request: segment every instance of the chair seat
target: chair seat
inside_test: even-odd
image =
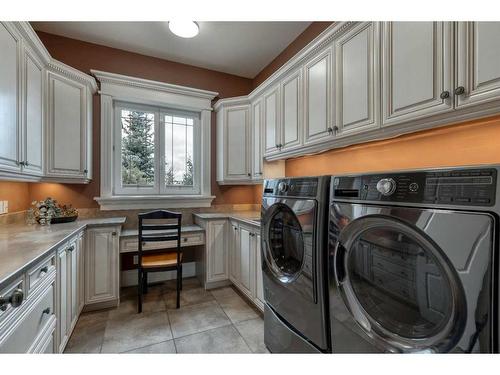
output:
[[[143,254],[141,264],[142,268],[153,268],[173,266],[177,265],[177,255],[175,252],[144,255]],[[182,264],[182,252],[179,257]]]

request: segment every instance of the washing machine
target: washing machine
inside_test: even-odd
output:
[[[455,352],[464,353],[498,353],[499,321],[498,303],[499,209],[498,165],[474,167],[408,171],[332,177],[330,194],[328,271],[331,344],[333,353],[406,352],[439,353]]]
[[[315,353],[328,352],[330,343],[328,326],[326,261],[327,257],[327,243],[328,201],[330,176],[321,177],[293,178],[265,180],[262,204],[261,241],[263,281],[265,305],[264,312],[264,337],[267,348],[274,353]]]

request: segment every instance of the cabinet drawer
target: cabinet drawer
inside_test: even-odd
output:
[[[47,276],[49,274],[55,269],[55,253],[48,258],[44,260],[35,266],[30,270],[28,272],[27,276],[27,280],[28,294],[31,294],[34,288],[42,282]]]
[[[25,286],[24,273],[23,275],[18,276],[15,280],[8,284],[7,286],[0,290],[0,296],[7,298],[17,289],[21,290],[24,294],[24,298],[22,303],[18,308],[14,308],[8,303],[3,311],[0,308],[0,332],[2,331],[1,328],[3,326],[3,322],[12,313],[21,309],[26,303],[26,290]]]
[[[181,235],[181,247],[190,246],[200,245],[204,244],[204,232],[196,232],[194,233],[187,233]],[[121,238],[120,251],[121,253],[130,252],[138,252],[138,238],[134,236],[129,238]],[[176,248],[176,241],[169,241],[167,242],[153,242],[147,243],[143,246],[143,250],[150,250],[170,248]]]
[[[32,346],[35,340],[49,323],[54,322],[54,285],[52,284],[22,312],[18,318],[13,320],[8,326],[4,335],[0,340],[0,353],[26,353]]]

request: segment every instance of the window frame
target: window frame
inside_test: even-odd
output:
[[[201,195],[201,122],[200,120],[201,114],[197,112],[161,106],[148,105],[124,101],[114,101],[113,106],[113,136],[114,140],[113,145],[113,194],[116,196],[145,196],[154,195],[158,196],[197,195]],[[135,110],[154,114],[154,156],[155,160],[154,165],[155,173],[153,186],[149,187],[143,186],[134,186],[123,187],[122,182],[122,170],[121,165],[122,159],[122,133],[121,110]],[[164,119],[166,115],[189,117],[193,118],[193,153],[192,157],[193,165],[193,186],[166,186],[165,181],[165,124]]]

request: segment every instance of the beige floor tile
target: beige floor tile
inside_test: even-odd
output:
[[[168,340],[172,339],[172,335],[169,324],[166,312],[157,312],[153,313],[148,313],[110,316],[106,326],[102,349],[102,353],[117,353],[127,351]]]
[[[189,278],[183,278],[182,284],[183,290],[183,291],[202,287],[202,286],[199,280],[195,277],[191,277]],[[168,293],[174,291],[176,291],[176,280],[169,280],[162,283],[162,289],[163,293]]]
[[[69,341],[65,349],[65,353],[100,353],[102,344],[104,338],[105,330],[109,312],[107,311],[99,311],[93,312],[83,313],[80,317]]]
[[[195,288],[193,289],[182,290],[180,294],[180,306],[183,307],[194,305],[211,301],[214,301],[214,298],[210,292],[202,288]],[[163,296],[167,309],[176,309],[176,291],[172,291],[164,294]]]
[[[170,321],[173,337],[176,338],[228,325],[231,323],[218,304],[214,301],[181,308],[180,309],[168,310],[169,321]]]
[[[251,353],[250,349],[233,325],[223,327],[214,329],[200,333],[176,339],[175,342],[178,353]]]
[[[260,318],[248,320],[234,324],[237,329],[247,344],[254,353],[269,353],[264,343],[264,321]]]
[[[209,290],[212,294],[217,300],[222,299],[229,297],[234,297],[239,296],[232,287],[228,286],[229,287],[225,287]]]
[[[176,349],[175,347],[174,340],[170,340],[159,343],[151,345],[125,352],[125,354],[169,354],[176,353]]]
[[[238,295],[234,296],[220,297],[216,300],[233,323],[235,323],[247,320],[258,318],[259,316],[253,308],[242,298]]]

